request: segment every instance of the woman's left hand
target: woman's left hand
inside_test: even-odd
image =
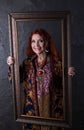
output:
[[[75,74],[75,68],[73,67],[69,67],[68,70],[68,75],[73,77]]]

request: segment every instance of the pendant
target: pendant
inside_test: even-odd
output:
[[[38,69],[38,75],[41,76],[44,74],[44,70],[42,69]]]

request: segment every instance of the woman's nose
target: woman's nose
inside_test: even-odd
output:
[[[36,44],[36,46],[39,46],[39,41],[37,41]]]

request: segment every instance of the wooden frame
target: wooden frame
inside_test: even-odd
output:
[[[15,61],[15,64],[11,67],[12,69],[12,78],[13,94],[14,104],[15,120],[19,122],[30,123],[44,125],[52,126],[63,127],[71,127],[72,123],[72,118],[71,95],[71,78],[66,74],[65,70],[67,70],[70,65],[70,29],[70,12],[66,11],[62,12],[55,12],[51,11],[53,12],[38,12],[20,13],[13,13],[9,14],[8,18],[9,20],[9,28],[10,46],[10,55],[14,57]],[[57,21],[60,23],[61,27],[61,33],[62,39],[61,43],[62,47],[62,55],[63,77],[63,82],[64,90],[63,88],[64,102],[64,118],[65,119],[61,120],[51,118],[35,117],[37,116],[32,117],[28,117],[28,116],[22,114],[20,105],[21,107],[20,101],[21,103],[20,92],[20,87],[19,70],[19,62],[18,49],[19,51],[18,42],[18,33],[17,24],[18,22],[33,21],[46,21],[48,22],[49,20],[53,21]]]

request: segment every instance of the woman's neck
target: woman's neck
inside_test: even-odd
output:
[[[46,52],[43,52],[39,54],[38,57],[38,63],[41,64],[46,61],[46,55],[47,57]]]

